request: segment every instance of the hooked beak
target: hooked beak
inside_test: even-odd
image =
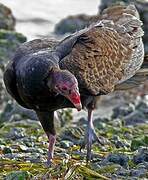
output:
[[[75,90],[73,90],[70,94],[65,97],[70,100],[76,108],[79,112],[82,108],[82,106],[79,92]]]

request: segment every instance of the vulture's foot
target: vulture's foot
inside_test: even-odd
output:
[[[92,118],[93,114],[92,116],[93,109],[88,109],[88,122],[86,131],[85,135],[84,142],[83,142],[81,147],[80,150],[85,147],[86,144],[87,150],[87,154],[86,158],[87,164],[91,159],[91,148],[93,143],[97,141],[98,143],[102,145],[102,144],[98,136],[97,136],[93,125]]]
[[[92,144],[96,142],[100,145],[101,145],[103,144],[99,137],[97,135],[94,128],[93,127],[89,127],[89,125],[86,130],[85,136],[80,148],[80,151],[86,147],[87,147],[87,156],[86,158],[87,162],[91,160],[91,150]]]
[[[56,136],[55,135],[49,134],[48,136],[49,144],[48,151],[47,164],[46,162],[47,166],[51,166],[54,152],[54,148],[56,140]]]

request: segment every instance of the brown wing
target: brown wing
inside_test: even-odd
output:
[[[125,65],[129,60],[131,58],[132,50],[130,46],[130,37],[129,41],[123,36],[122,38],[115,30],[104,27],[94,27],[84,34],[93,42],[86,43],[86,41],[84,45],[80,44],[76,44],[69,56],[62,60],[62,67],[67,69],[73,73],[77,78],[80,85],[81,86],[89,90],[92,94],[96,95],[100,93],[100,91],[106,93],[104,92],[109,92],[113,90],[115,84],[120,80],[121,80],[124,74],[124,69]]]
[[[130,14],[127,19],[124,15],[125,12],[120,14],[120,22],[122,19],[122,24],[114,23],[114,21],[105,19],[87,29],[84,30],[84,35],[90,40],[87,42],[82,43],[84,44],[78,42],[73,48],[71,53],[67,57],[63,59],[60,63],[61,68],[66,69],[70,71],[75,75],[78,80],[80,87],[88,90],[91,94],[96,95],[100,93],[107,93],[113,91],[115,85],[124,81],[128,79],[135,74],[135,72],[139,69],[142,62],[143,56],[143,48],[141,40],[141,37],[143,34],[141,30],[141,22],[134,16]],[[139,56],[137,52],[141,55]]]

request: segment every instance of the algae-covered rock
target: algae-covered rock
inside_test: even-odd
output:
[[[13,180],[11,179],[16,180],[24,180],[29,178],[30,176],[28,172],[26,171],[15,171],[10,173],[6,176],[6,178],[4,179],[9,180]]]
[[[0,4],[0,29],[13,30],[14,30],[15,26],[15,19],[10,9],[1,3]]]
[[[4,66],[4,63],[5,65],[8,61],[9,60],[13,57],[15,51],[19,44],[24,42],[26,41],[26,37],[21,34],[14,31],[10,31],[2,29],[0,31],[0,66],[3,70]]]

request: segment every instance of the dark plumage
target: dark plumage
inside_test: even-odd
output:
[[[60,42],[47,39],[38,39],[25,43],[19,47],[12,61],[7,66],[4,75],[4,80],[7,90],[18,103],[23,106],[35,110],[42,125],[49,139],[49,148],[48,161],[52,160],[55,141],[55,132],[53,120],[55,110],[67,107],[76,107],[79,111],[81,108],[81,104],[88,109],[88,126],[86,136],[87,134],[87,160],[90,160],[90,154],[92,139],[97,137],[94,130],[92,122],[92,111],[95,107],[98,95],[107,94],[115,90],[122,90],[134,87],[145,80],[147,74],[139,70],[142,63],[144,54],[143,49],[143,44],[141,38],[143,33],[137,11],[133,5],[128,6],[120,6],[112,7],[104,11],[103,14],[98,22],[83,30],[79,31]],[[80,93],[81,95],[81,103],[80,100]]]

